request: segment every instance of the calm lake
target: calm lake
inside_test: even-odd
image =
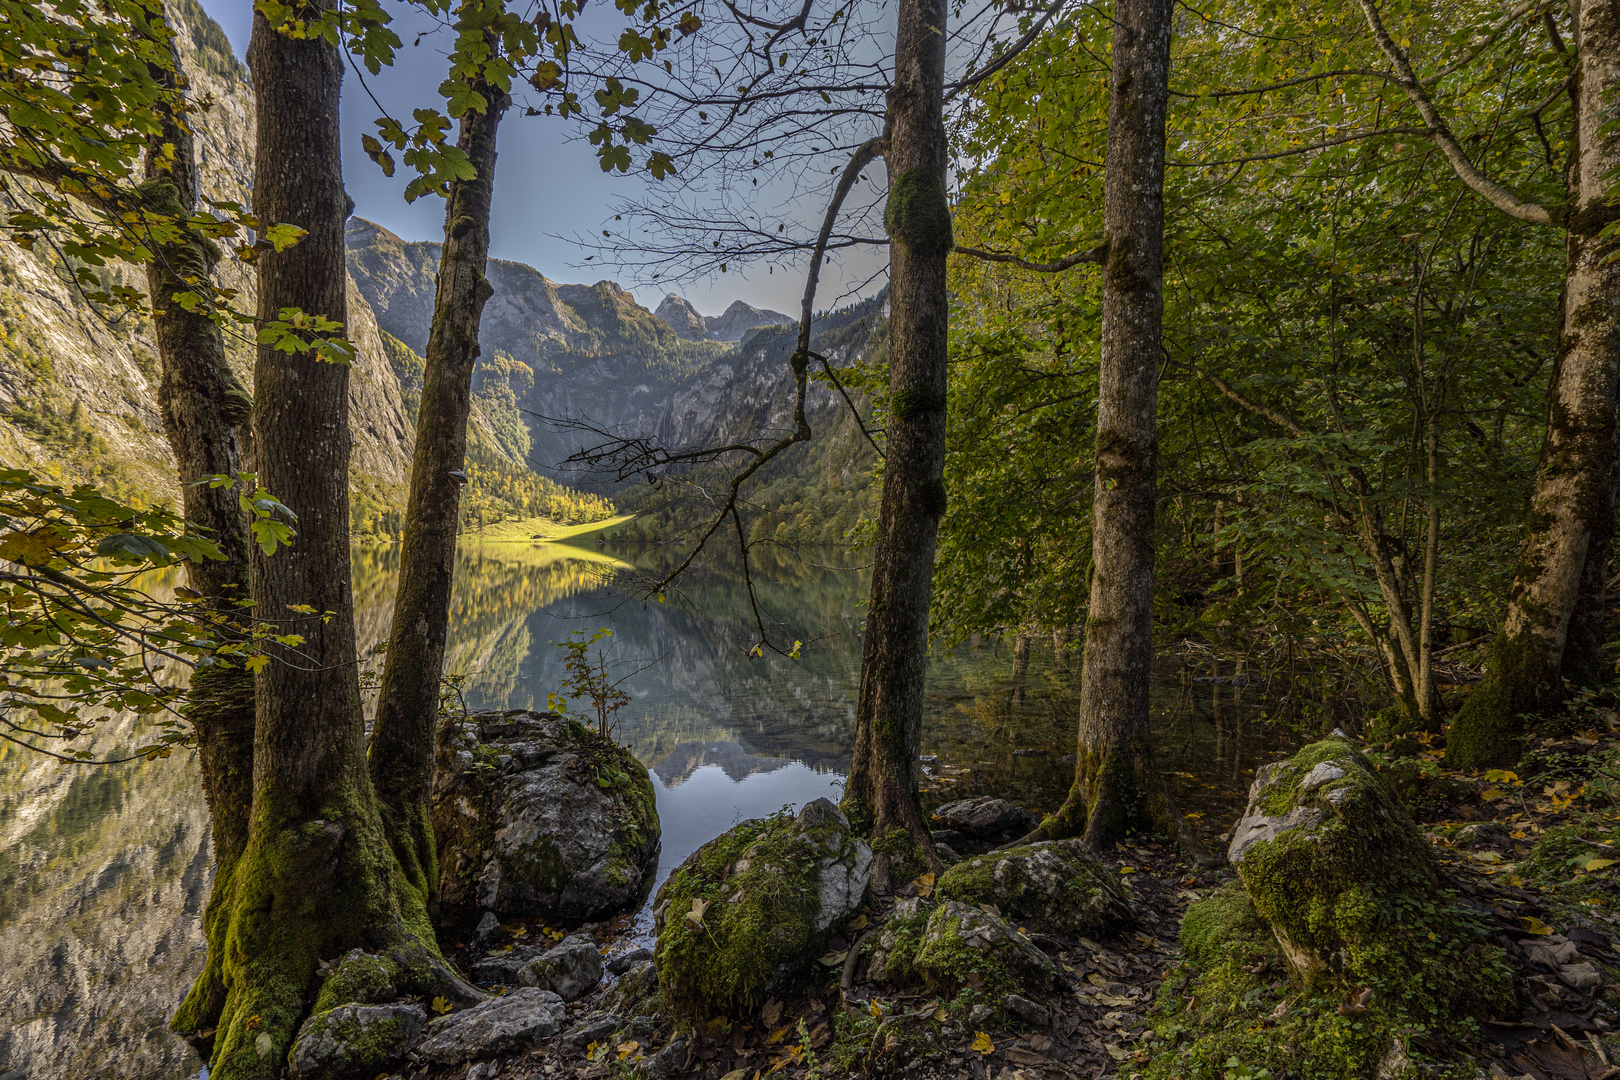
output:
[[[615,715],[617,737],[650,769],[664,833],[660,879],[699,845],[738,822],[823,796],[838,799],[852,741],[867,577],[864,552],[756,550],[752,573],[760,619],[756,621],[739,567],[723,563],[695,569],[661,602],[637,599],[634,582],[655,579],[683,554],[678,549],[586,540],[575,545],[465,542],[460,550],[448,666],[469,709],[540,708],[565,680],[559,642],[575,631],[613,630],[600,644],[607,663],[625,676],[631,702]],[[0,1080],[47,1080],[114,1075],[130,1080],[179,1080],[195,1073],[200,1062],[163,1026],[204,960],[200,921],[211,870],[207,816],[192,754],[117,767],[69,767],[8,748],[0,750],[0,959],[8,968],[0,990]],[[928,802],[992,792],[1042,812],[1060,802],[1071,772],[1078,655],[1043,635],[966,645],[931,656],[923,753],[939,758],[930,770]],[[1216,668],[1194,650],[1163,662],[1151,700],[1161,767],[1171,774],[1183,809],[1215,834],[1231,824],[1255,765],[1284,752],[1295,740],[1264,723],[1264,689]],[[387,636],[398,558],[397,547],[373,546],[353,550],[355,601],[363,656]],[[99,734],[96,752],[110,756],[135,741],[134,720],[114,720]],[[755,651],[761,622],[777,645],[803,644],[799,658]]]

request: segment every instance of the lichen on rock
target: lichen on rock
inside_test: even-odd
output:
[[[662,844],[653,787],[645,768],[627,751],[575,721],[555,715],[518,710],[472,714],[440,727],[433,797],[433,826],[439,844],[440,902],[449,909],[490,910],[501,916],[537,916],[569,925],[602,918],[637,905],[650,887]]]
[[[1073,937],[1105,933],[1134,922],[1135,914],[1125,887],[1080,839],[1043,842],[968,858],[947,870],[938,881],[938,897],[973,904],[991,903],[1007,916],[1052,932]]]
[[[435,1019],[428,1026],[425,1039],[417,1049],[418,1056],[432,1063],[450,1065],[523,1051],[560,1033],[566,1013],[563,1003],[555,993],[534,988],[522,988],[506,996],[489,1000],[468,1009]]]
[[[662,997],[670,1008],[700,1014],[749,1012],[819,957],[828,938],[861,904],[871,874],[872,854],[869,844],[853,835],[846,817],[825,799],[809,802],[796,817],[785,815],[745,822],[700,848],[672,873],[655,900],[657,970]]]

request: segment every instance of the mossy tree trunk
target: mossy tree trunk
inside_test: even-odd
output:
[[[1152,658],[1157,384],[1161,360],[1164,147],[1172,8],[1171,0],[1121,0],[1115,6],[1105,193],[1101,339],[1094,503],[1093,576],[1084,642],[1076,777],[1064,805],[1040,830],[1052,838],[1080,834],[1095,847],[1108,846],[1133,829],[1176,825],[1163,783],[1155,767],[1149,739],[1148,695]]]
[[[469,112],[461,118],[457,144],[476,171],[474,179],[452,182],[446,203],[445,233],[420,404],[397,595],[369,756],[371,776],[394,849],[407,877],[431,909],[437,895],[437,856],[429,810],[437,716],[452,587],[472,377],[480,349],[478,338],[481,313],[493,291],[485,276],[498,127],[510,100],[506,92],[481,80],[472,87],[489,102],[483,113]]]
[[[891,408],[858,700],[856,742],[844,803],[856,828],[882,840],[898,829],[909,834],[924,861],[936,871],[939,866],[918,804],[919,760],[929,613],[938,524],[946,503],[944,475],[946,416],[948,300],[945,263],[952,244],[952,224],[945,186],[946,144],[943,117],[946,5],[942,0],[901,0],[898,11],[894,86],[889,95],[887,166],[891,183],[884,219],[891,242],[890,386]],[[879,878],[888,873],[888,853],[879,855]]]
[[[229,916],[208,945],[222,957],[223,1000],[219,1005],[189,998],[175,1024],[193,1032],[216,1027],[210,1074],[213,1080],[272,1077],[283,1073],[290,1044],[316,993],[320,965],[355,947],[391,955],[400,969],[394,985],[409,993],[438,980],[453,990],[458,984],[442,966],[419,894],[407,882],[386,838],[367,771],[349,578],[347,367],[316,360],[316,352],[287,353],[262,345],[257,357],[253,419],[255,456],[262,482],[298,515],[296,543],[268,558],[255,547],[250,561],[255,614],[280,633],[302,636],[257,674],[252,812],[246,845],[232,876]],[[338,106],[343,54],[319,36],[298,39],[275,30],[257,10],[247,57],[258,101],[254,212],[263,223],[290,223],[308,232],[301,242],[281,252],[262,252],[258,266],[260,324],[293,307],[343,323],[346,319],[343,226],[351,207],[341,183]],[[332,8],[332,0],[318,0],[292,14],[313,23]],[[290,605],[311,605],[320,615],[300,616]]]
[[[158,397],[166,437],[174,454],[186,521],[206,529],[224,559],[187,563],[187,581],[218,614],[240,620],[249,596],[249,533],[234,490],[197,482],[206,475],[235,475],[243,466],[237,428],[248,420],[252,401],[228,365],[222,330],[202,310],[183,307],[173,297],[193,290],[187,279],[207,281],[218,258],[218,247],[200,234],[188,233],[177,242],[159,247],[147,268],[153,326],[161,367]],[[215,874],[204,925],[218,929],[229,908],[231,874],[248,838],[255,714],[253,676],[241,667],[217,665],[192,674],[187,714],[197,741],[202,785],[211,816]],[[164,112],[160,131],[150,137],[142,199],[152,211],[180,219],[195,213],[199,201],[194,136],[178,117]],[[197,1000],[223,1004],[221,951],[210,950]],[[173,52],[173,71],[153,68],[159,79],[175,80],[182,71],[178,54]]]
[[[1609,122],[1609,111],[1620,88],[1620,12],[1611,4],[1580,0],[1571,6],[1576,45],[1572,154],[1564,222],[1567,228],[1565,289],[1558,355],[1548,394],[1547,426],[1532,499],[1526,537],[1502,633],[1492,645],[1485,681],[1471,694],[1448,731],[1447,765],[1463,768],[1514,763],[1519,755],[1523,715],[1556,710],[1565,698],[1565,677],[1585,677],[1603,628],[1606,578],[1615,518],[1617,467],[1617,394],[1620,390],[1620,262],[1612,258],[1620,242],[1601,231],[1619,216],[1611,174],[1620,164],[1620,135]]]

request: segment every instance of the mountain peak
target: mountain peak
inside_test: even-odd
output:
[[[667,295],[654,314],[668,324],[680,337],[690,340],[701,340],[739,342],[751,331],[760,327],[791,324],[795,321],[789,316],[772,310],[756,308],[740,300],[735,301],[719,316],[702,316],[687,299],[672,293]]]
[[[653,314],[671,327],[679,337],[689,340],[708,340],[709,336],[707,324],[704,318],[688,301],[676,294],[670,293],[664,299]]]

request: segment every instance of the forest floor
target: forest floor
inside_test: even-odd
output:
[[[769,1001],[758,1016],[718,1018],[696,1025],[661,1016],[643,1020],[643,1029],[600,1042],[566,1038],[611,992],[610,987],[569,1006],[565,1034],[512,1059],[402,1073],[409,1080],[595,1080],[687,1076],[713,1080],[822,1080],[839,1077],[989,1080],[1130,1077],[1175,1046],[1177,1027],[1166,1018],[1192,977],[1181,961],[1177,934],[1188,905],[1232,876],[1230,869],[1196,869],[1171,846],[1146,838],[1117,848],[1105,862],[1129,884],[1140,918],[1135,928],[1097,941],[1033,935],[1035,943],[1060,963],[1064,984],[1034,992],[1022,1018],[978,991],[971,976],[957,995],[904,994],[840,977],[839,966],[815,969],[794,997]],[[1419,1054],[1453,1061],[1479,1077],[1543,1080],[1620,1080],[1620,972],[1620,733],[1595,727],[1532,742],[1518,773],[1448,774],[1429,742],[1406,739],[1366,748],[1372,760],[1395,781],[1466,904],[1488,924],[1514,966],[1518,1015],[1494,1017],[1471,1046],[1424,1046],[1420,1035],[1411,1040]],[[895,899],[929,890],[921,880],[875,902],[860,922],[880,923]],[[623,951],[622,932],[609,923],[597,936],[605,951]],[[862,935],[853,929],[828,944],[832,953],[861,945]],[[1260,972],[1287,1001],[1288,972]],[[1241,1066],[1235,1075],[1263,1080],[1273,1073]],[[1264,1026],[1273,1005],[1267,1000],[1249,1022]]]

